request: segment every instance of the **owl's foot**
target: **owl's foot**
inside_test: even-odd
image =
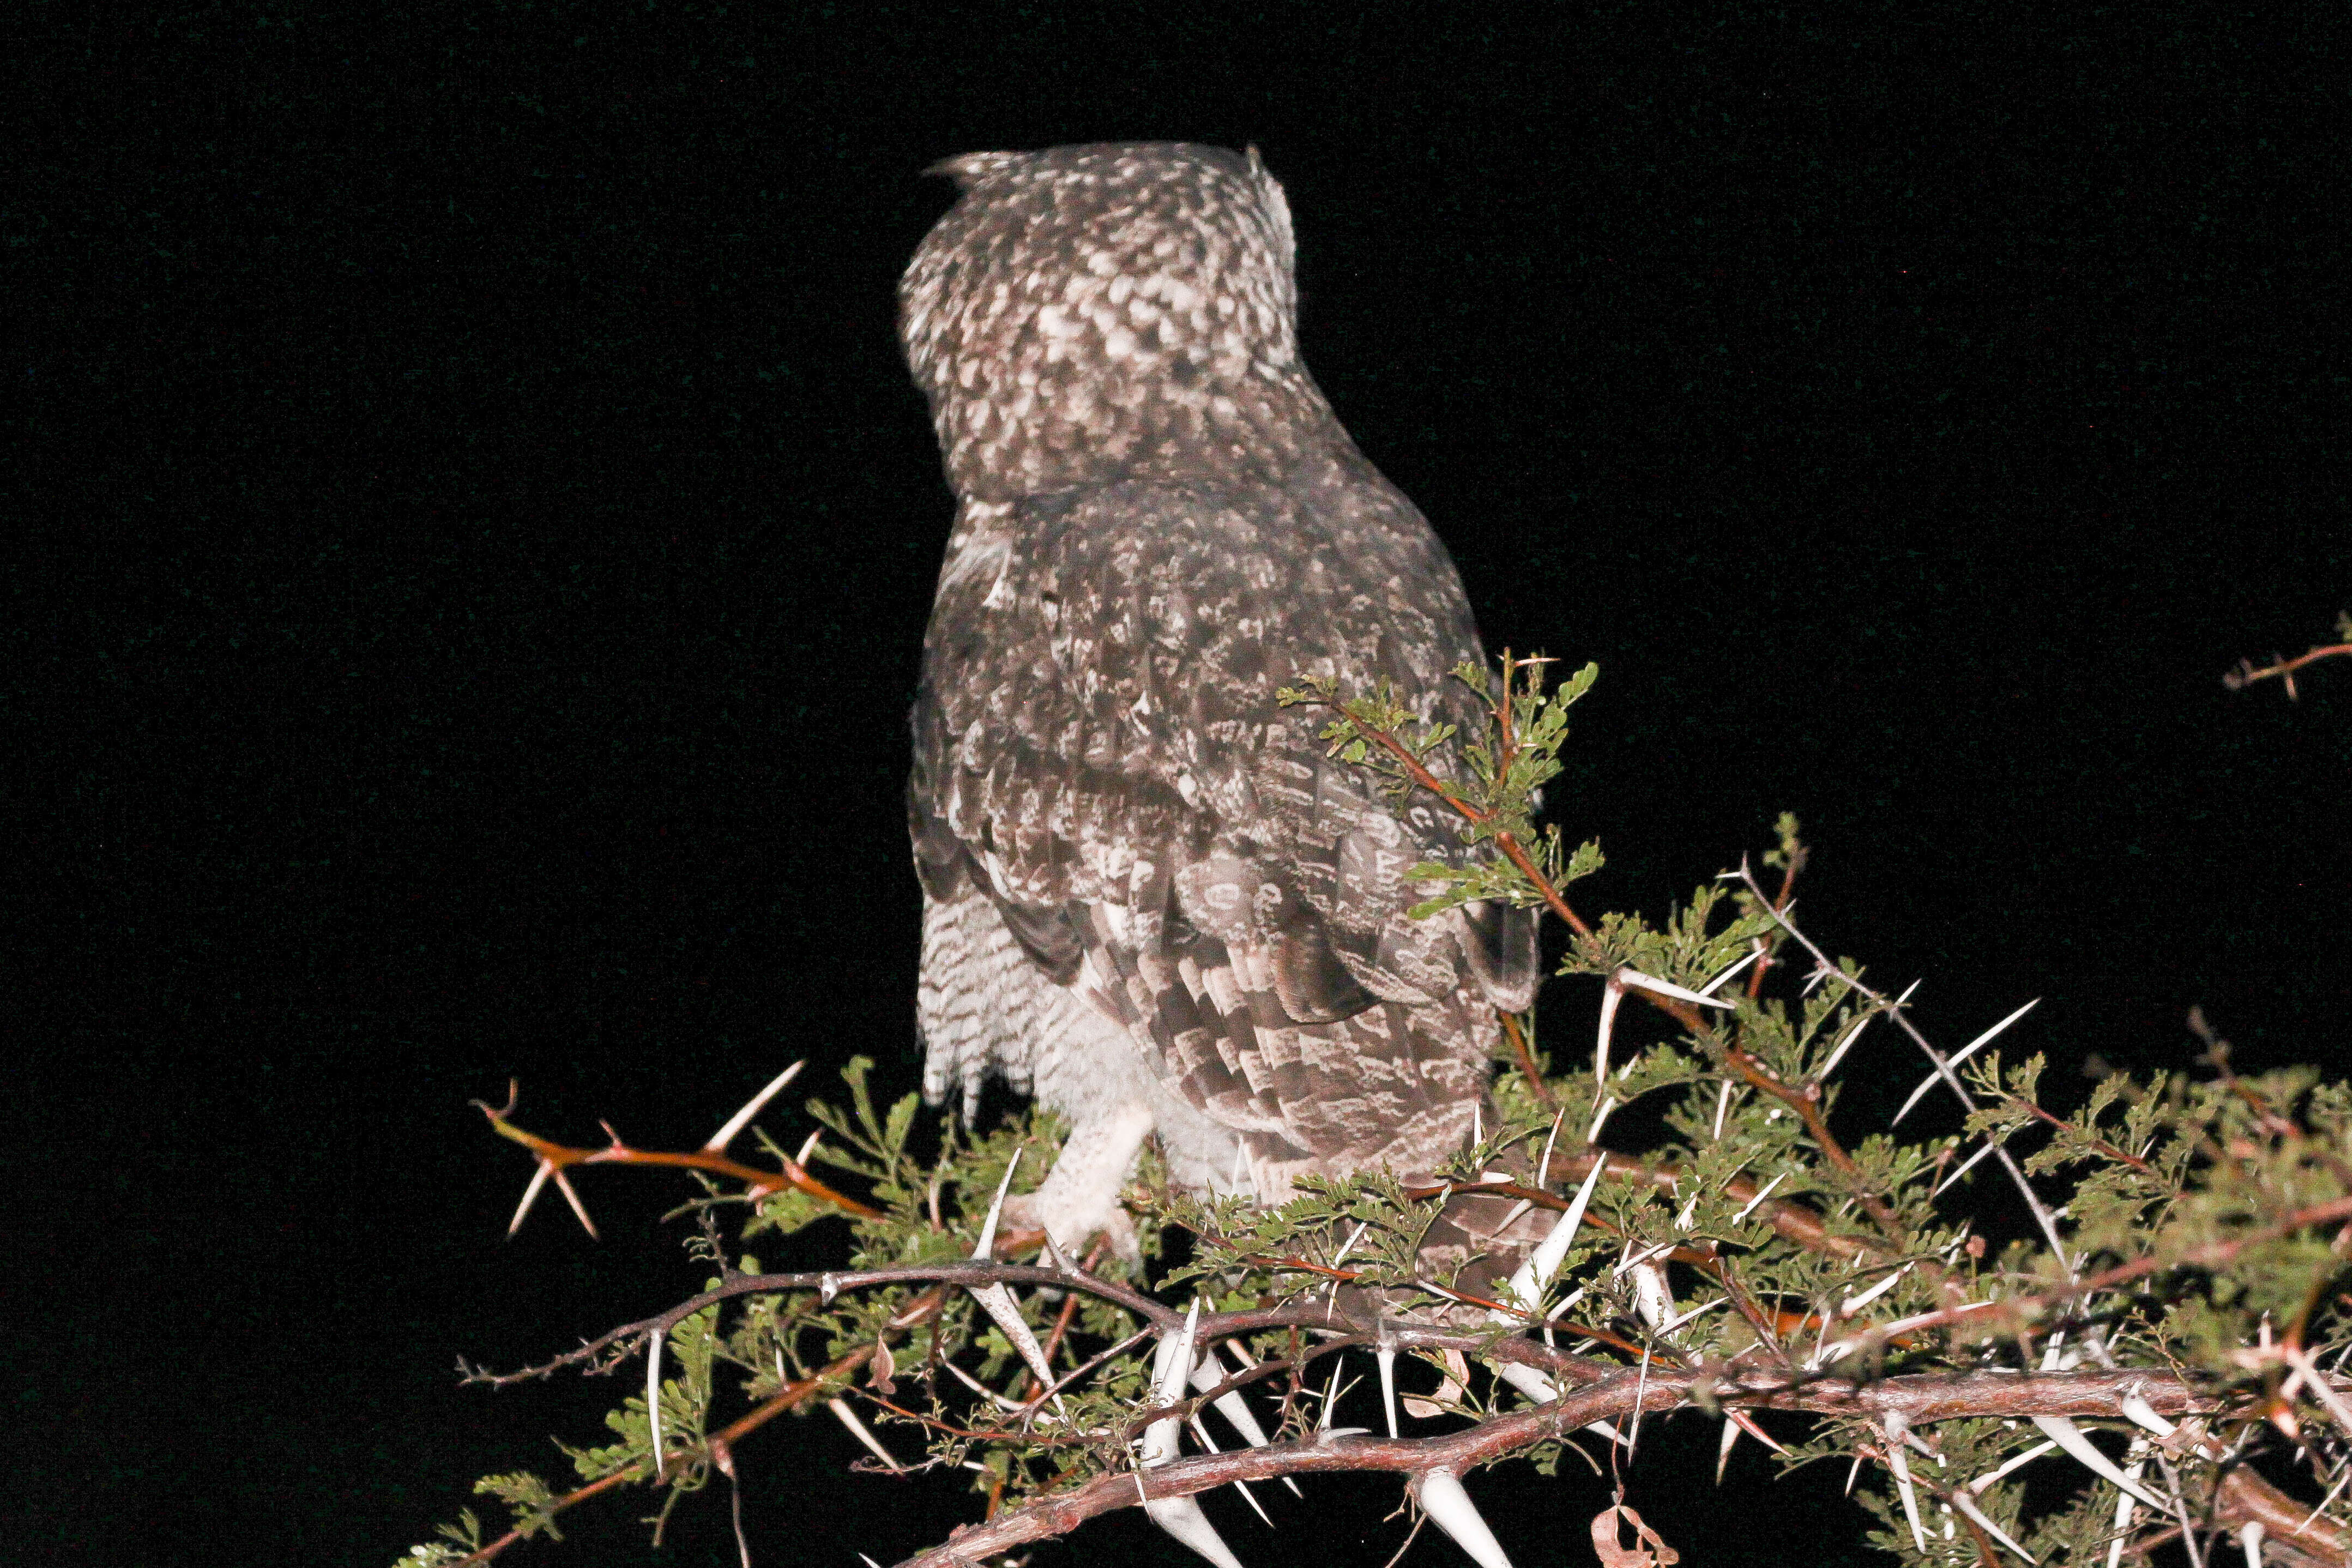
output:
[[[1139,1262],[1141,1256],[1132,1223],[1119,1203],[1119,1192],[1153,1123],[1149,1110],[1139,1105],[1122,1104],[1084,1118],[1074,1126],[1045,1181],[1033,1193],[1007,1199],[1003,1218],[1025,1228],[1044,1228],[1065,1256],[1076,1261],[1094,1237],[1103,1236],[1124,1261]]]
[[[1087,1247],[1097,1235],[1107,1241],[1114,1254],[1129,1264],[1140,1263],[1139,1243],[1131,1218],[1114,1197],[1108,1208],[1068,1194],[1050,1194],[1051,1181],[1036,1192],[1006,1198],[1002,1221],[1007,1229],[1044,1229],[1065,1258],[1075,1263],[1081,1259]]]

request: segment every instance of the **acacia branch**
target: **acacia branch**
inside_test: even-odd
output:
[[[1342,1437],[1320,1442],[1297,1441],[1172,1461],[1148,1470],[1107,1474],[1069,1490],[1040,1497],[981,1526],[957,1529],[943,1544],[908,1559],[899,1568],[961,1568],[1031,1542],[1066,1535],[1089,1519],[1150,1500],[1192,1495],[1232,1483],[1307,1474],[1375,1470],[1411,1476],[1439,1469],[1459,1472],[1572,1434],[1591,1422],[1665,1412],[1696,1403],[1702,1392],[1717,1405],[1749,1409],[1790,1410],[1877,1422],[1896,1415],[1912,1426],[1965,1417],[2114,1416],[2124,1395],[2136,1393],[2158,1415],[2219,1415],[2225,1405],[2178,1377],[2138,1372],[2074,1372],[2026,1376],[2000,1373],[1907,1376],[1872,1382],[1726,1378],[1720,1369],[1623,1369],[1544,1405],[1496,1415],[1461,1430],[1423,1438]]]

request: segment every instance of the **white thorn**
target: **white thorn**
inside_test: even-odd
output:
[[[1901,1415],[1890,1414],[1885,1422],[1885,1431],[1889,1440],[1885,1447],[1887,1462],[1896,1482],[1906,1518],[1917,1550],[1924,1555],[1927,1550],[1926,1539],[1919,1517],[1916,1498],[1905,1449],[1906,1423]]]
[[[1630,1268],[1633,1278],[1634,1302],[1638,1314],[1654,1333],[1659,1331],[1672,1305],[1672,1300],[1664,1272],[1654,1263],[1640,1259]]]
[[[1171,1405],[1182,1398],[1188,1372],[1192,1361],[1193,1336],[1201,1302],[1196,1295],[1182,1329],[1175,1333],[1163,1333],[1155,1352],[1151,1398],[1156,1405]],[[1163,1463],[1177,1456],[1180,1421],[1172,1415],[1149,1423],[1143,1437],[1141,1462],[1145,1468]]]
[[[1497,1375],[1535,1404],[1549,1403],[1559,1397],[1558,1389],[1546,1375],[1535,1367],[1517,1363],[1503,1363],[1496,1367]]]
[[[982,1287],[968,1288],[972,1297],[996,1323],[1036,1380],[1040,1388],[1052,1390],[1055,1383],[1042,1348],[1022,1315],[1008,1288],[1001,1281]],[[1023,1155],[1017,1151],[1008,1165],[986,1215],[971,1258],[977,1261],[990,1261],[1003,1203]],[[1067,1414],[1058,1393],[1052,1395],[1057,1414]]]
[[[836,1397],[827,1401],[827,1407],[854,1436],[878,1458],[894,1472],[900,1471],[903,1468],[892,1454],[845,1401]]]
[[[1601,1101],[1589,1128],[1586,1139],[1588,1145],[1595,1142],[1602,1126],[1618,1104],[1616,1098],[1612,1096]]]
[[[2314,1394],[2326,1407],[2340,1427],[2352,1433],[2352,1411],[2333,1390],[2327,1379],[2322,1376],[2313,1352],[2288,1348],[2282,1352]]]
[[[1662,1335],[1670,1333],[1704,1312],[1727,1303],[1728,1297],[1712,1299],[1678,1315],[1659,1326],[1658,1332]]]
[[[1695,1181],[1694,1190],[1675,1217],[1674,1225],[1677,1233],[1687,1232],[1696,1210],[1696,1206],[1703,1194],[1703,1186]]]
[[[1324,1403],[1318,1422],[1318,1437],[1329,1435],[1339,1391],[1339,1381],[1344,1361],[1344,1352],[1334,1354],[1332,1371],[1327,1388]]]
[[[942,1358],[939,1364],[971,1390],[1002,1409],[1017,1413],[1027,1408],[1023,1404],[988,1388],[964,1372],[951,1361]]]
[[[507,1235],[510,1237],[517,1234],[528,1213],[554,1170],[552,1163],[541,1157],[511,1222]]]
[[[1645,1343],[1643,1347],[1637,1383],[1635,1405],[1633,1415],[1633,1427],[1625,1444],[1630,1458],[1637,1442],[1645,1404],[1647,1373],[1652,1361],[1651,1347]]]
[[[818,1128],[810,1132],[794,1157],[794,1163],[805,1167],[820,1141],[824,1129]]]
[[[1231,1389],[1213,1401],[1213,1405],[1252,1447],[1267,1446],[1270,1440],[1239,1389]],[[1203,1355],[1191,1374],[1194,1390],[1204,1393],[1223,1381],[1213,1356]],[[1226,1345],[1246,1367],[1253,1364],[1238,1344],[1228,1340]],[[1304,1497],[1289,1476],[1277,1477],[1297,1496]]]
[[[1760,956],[1760,951],[1751,950],[1748,953],[1734,963],[1702,988],[1700,994],[1709,998],[1724,984]]]
[[[1216,1412],[1233,1423],[1234,1432],[1240,1432],[1253,1448],[1265,1448],[1268,1438],[1246,1399],[1242,1399],[1242,1389],[1229,1389],[1216,1400]],[[1225,1347],[1245,1373],[1259,1362],[1239,1340],[1225,1340]],[[1307,1498],[1297,1483],[1287,1477],[1274,1477],[1291,1490],[1291,1498]],[[1200,1367],[1192,1371],[1192,1384],[1200,1388]],[[1213,1366],[1213,1360],[1203,1357],[1201,1366]],[[1214,1377],[1209,1387],[1216,1387],[1216,1383],[1223,1383],[1223,1377]]]
[[[2122,1413],[2128,1418],[2161,1438],[2169,1438],[2177,1429],[2175,1425],[2156,1413],[2139,1394],[2136,1393],[2124,1395],[2119,1403]]]
[[[716,1132],[703,1147],[704,1152],[722,1155],[728,1145],[775,1095],[790,1083],[804,1065],[803,1061],[792,1064],[751,1100]]]
[[[1748,1215],[1762,1204],[1769,1195],[1786,1177],[1789,1173],[1783,1172],[1760,1190],[1735,1215],[1733,1223],[1736,1224],[1746,1218]]]
[[[1850,1466],[1848,1477],[1844,1488],[1844,1495],[1851,1496],[1863,1460],[1861,1456],[1857,1453]]]
[[[1360,1222],[1354,1230],[1334,1255],[1331,1267],[1337,1268],[1367,1229],[1370,1222]]]
[[[1776,1455],[1786,1457],[1789,1452],[1787,1447],[1774,1439],[1757,1424],[1752,1416],[1736,1411],[1731,1413],[1734,1420],[1747,1435]]]
[[[1008,1164],[999,1188],[985,1216],[980,1236],[971,1256],[974,1260],[988,1261],[992,1258],[993,1243],[1003,1207],[1011,1182],[1020,1164],[1023,1152],[1017,1151]]]
[[[1740,1434],[1740,1427],[1727,1415],[1723,1421],[1718,1450],[1718,1458],[1715,1478],[1717,1486],[1720,1487],[1728,1459]]]
[[[1580,1286],[1552,1307],[1545,1313],[1545,1321],[1548,1326],[1574,1308],[1588,1293],[1590,1287]]]
[[[1718,1103],[1714,1120],[1712,1137],[1719,1142],[1723,1134],[1723,1127],[1733,1087],[1731,1079],[1727,1077],[1722,1082],[1718,1097]]]
[[[1197,1413],[1190,1418],[1189,1424],[1204,1448],[1210,1455],[1222,1452]],[[1275,1528],[1270,1518],[1257,1502],[1246,1481],[1236,1480],[1233,1484],[1269,1529]]]
[[[1693,1004],[1729,1010],[1734,1009],[1735,1004],[1717,997],[1692,991],[1669,982],[1643,973],[1629,967],[1620,967],[1614,978],[1625,984]]]
[[[2239,1533],[2241,1545],[2248,1568],[2263,1568],[2262,1542],[2266,1531],[2261,1521],[2250,1520],[2242,1526]]]
[[[1556,1114],[1554,1121],[1549,1131],[1540,1161],[1536,1171],[1536,1182],[1538,1186],[1547,1186],[1549,1179],[1549,1164],[1566,1112],[1564,1105]]]
[[[2031,1418],[2034,1425],[2068,1454],[2101,1478],[2119,1487],[2156,1511],[2165,1512],[2165,1505],[2103,1455],[2070,1419],[2059,1416],[2037,1415]]]
[[[1601,1084],[1605,1083],[1608,1070],[1610,1045],[1614,1018],[1622,999],[1624,989],[1623,976],[1626,972],[1622,969],[1607,981],[1600,1011],[1593,1069],[1597,1097]]]
[[[1979,1508],[1966,1490],[1956,1490],[1950,1494],[1950,1505],[1994,1540],[2028,1563],[2036,1563],[2038,1559],[2001,1531]]]
[[[1393,1349],[1383,1346],[1375,1349],[1375,1356],[1379,1369],[1389,1436],[1394,1440],[1399,1435],[1393,1373],[1396,1353]]]
[[[1944,1178],[1930,1194],[1931,1199],[1939,1194],[1956,1182],[1976,1164],[1993,1152],[1995,1144],[1992,1137],[1989,1134],[1984,1144],[1977,1152]]]
[[[1942,1080],[1946,1073],[1954,1069],[1979,1047],[1992,1039],[2038,1005],[2038,997],[2020,1007],[1948,1058],[1939,1068],[1929,1073],[1914,1090],[1890,1123],[1890,1127],[1898,1123],[1936,1082]]]
[[[2297,1527],[2296,1533],[2301,1533],[2332,1503],[2348,1482],[2352,1482],[2352,1475],[2339,1479],[2326,1496],[2310,1511]],[[2200,1443],[2197,1447],[2200,1453],[2207,1452]]]
[[[552,1173],[554,1182],[592,1239],[600,1239],[598,1233],[582,1201],[562,1169],[554,1169]]]
[[[1892,1272],[1868,1289],[1847,1299],[1839,1309],[1841,1316],[1850,1316],[1894,1287],[1912,1265],[1906,1263]]]
[[[2045,1441],[2015,1456],[1995,1469],[1969,1482],[1967,1489],[1973,1494],[1980,1495],[1992,1485],[2042,1454],[2053,1451],[2057,1446],[2054,1442]]]
[[[1867,1026],[1877,1015],[1875,1010],[1866,1011],[1849,1029],[1833,1048],[1830,1056],[1813,1075],[1814,1081],[1825,1081]]]
[[[1220,1568],[1242,1568],[1192,1497],[1150,1500],[1144,1492],[1146,1513],[1170,1536]],[[1153,1398],[1158,1405],[1172,1405],[1182,1397],[1187,1376],[1193,1363],[1193,1345],[1201,1302],[1196,1296],[1181,1332],[1162,1335],[1155,1354]],[[1136,1478],[1139,1493],[1144,1491],[1143,1471],[1174,1458],[1180,1448],[1181,1420],[1171,1415],[1150,1422],[1144,1434]]]
[[[1485,1142],[1483,1128],[1483,1116],[1481,1103],[1474,1100],[1472,1107],[1473,1118],[1471,1135],[1471,1145],[1474,1150],[1483,1145]]]
[[[1161,1500],[1146,1500],[1144,1506],[1149,1518],[1172,1538],[1219,1568],[1243,1568],[1239,1561],[1231,1552],[1193,1498],[1188,1496]]]
[[[1008,1288],[1002,1281],[967,1289],[1003,1331],[1042,1389],[1052,1389],[1055,1383],[1041,1347],[1021,1313]],[[1057,1413],[1066,1414],[1058,1392],[1052,1396]]]
[[[868,1564],[868,1568],[882,1568],[871,1556],[861,1552],[859,1554],[863,1562]],[[973,1466],[974,1468],[984,1468],[984,1467]]]
[[[1594,1164],[1559,1220],[1513,1275],[1509,1286],[1531,1311],[1540,1304],[1542,1291],[1574,1241],[1593,1191],[1606,1168],[1606,1156],[1601,1151],[1592,1150]]]
[[[648,1333],[646,1398],[650,1442],[656,1480],[665,1478],[664,1448],[660,1420],[660,1360],[665,1336],[658,1330]]]
[[[1510,1561],[1470,1500],[1460,1479],[1450,1470],[1440,1468],[1419,1473],[1408,1485],[1423,1511],[1482,1568],[1511,1568]]]
[[[2106,1568],[2117,1568],[2137,1504],[2131,1493],[2119,1490],[2115,1519],[2115,1532],[2107,1556]],[[2144,1460],[2136,1460],[2126,1468],[2126,1474],[2136,1479],[2144,1469]],[[2140,1451],[2145,1439],[2135,1441],[2133,1452]]]

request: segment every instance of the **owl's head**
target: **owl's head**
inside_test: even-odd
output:
[[[901,336],[915,380],[929,398],[951,485],[964,496],[996,500],[1128,479],[1161,481],[1276,479],[1310,451],[1328,450],[1339,427],[1297,358],[1293,231],[1284,193],[1255,155],[1179,143],[1077,145],[1038,152],[969,153],[935,166],[958,180],[963,195],[924,240],[900,284]]]

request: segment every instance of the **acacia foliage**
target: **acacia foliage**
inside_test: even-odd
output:
[[[1852,960],[1831,960],[1785,913],[1804,849],[1785,816],[1764,867],[1708,880],[1666,914],[1578,919],[1565,893],[1601,857],[1533,824],[1590,668],[1547,690],[1542,661],[1504,659],[1499,676],[1457,671],[1486,694],[1494,722],[1475,746],[1418,722],[1392,693],[1286,692],[1332,710],[1328,742],[1397,790],[1434,789],[1460,814],[1472,864],[1421,868],[1429,912],[1475,898],[1546,907],[1574,928],[1559,973],[1603,979],[1602,1021],[1592,1053],[1510,1050],[1480,1133],[1430,1188],[1380,1173],[1312,1183],[1275,1208],[1172,1191],[1149,1154],[1129,1192],[1141,1257],[1007,1261],[995,1200],[1043,1180],[1061,1130],[1040,1110],[977,1131],[874,1092],[865,1058],[844,1070],[844,1097],[808,1101],[814,1152],[875,1212],[850,1214],[814,1183],[740,1190],[705,1177],[693,1251],[709,1276],[703,1295],[523,1375],[659,1356],[651,1389],[616,1401],[603,1441],[563,1446],[573,1479],[500,1473],[479,1482],[514,1518],[494,1540],[469,1510],[401,1568],[451,1568],[555,1528],[562,1510],[620,1483],[664,1488],[663,1510],[732,1468],[730,1446],[771,1413],[828,1410],[868,1426],[891,1463],[962,1477],[992,1522],[959,1550],[981,1554],[1076,1527],[1105,1477],[1201,1489],[1238,1460],[1168,1462],[1171,1416],[1208,1441],[1211,1404],[1236,1394],[1265,1431],[1256,1470],[1380,1468],[1418,1485],[1433,1469],[1515,1459],[1568,1476],[1614,1475],[1618,1500],[1643,1495],[1638,1428],[1662,1407],[1694,1405],[1779,1445],[1779,1463],[1854,1466],[1876,1545],[1906,1563],[2106,1562],[2136,1549],[2206,1553],[2217,1534],[2269,1533],[2272,1561],[2341,1561],[2352,1514],[2352,1391],[2341,1380],[2352,1212],[2352,1087],[2308,1068],[2240,1077],[2210,1031],[2197,1069],[2102,1078],[2079,1108],[2045,1107],[2042,1056],[2006,1057],[1999,1030],[1947,1055]],[[1432,1270],[1420,1244],[1444,1205],[1475,1190],[1560,1215],[1565,1245],[1495,1297],[1469,1298]],[[1883,1105],[1841,1112],[1844,1078],[1861,1061],[1882,1077],[1906,1065],[1927,1076],[1927,1132],[1886,1125]],[[1388,1420],[1369,1378],[1381,1348],[1404,1358],[1402,1444],[1335,1433]],[[1209,1373],[1181,1388],[1154,1378],[1155,1346],[1187,1331]],[[818,1270],[766,1275],[753,1247],[820,1255]],[[1648,1507],[1668,1539],[1686,1477]],[[1634,1028],[1624,998],[1656,998],[1667,1022]]]

